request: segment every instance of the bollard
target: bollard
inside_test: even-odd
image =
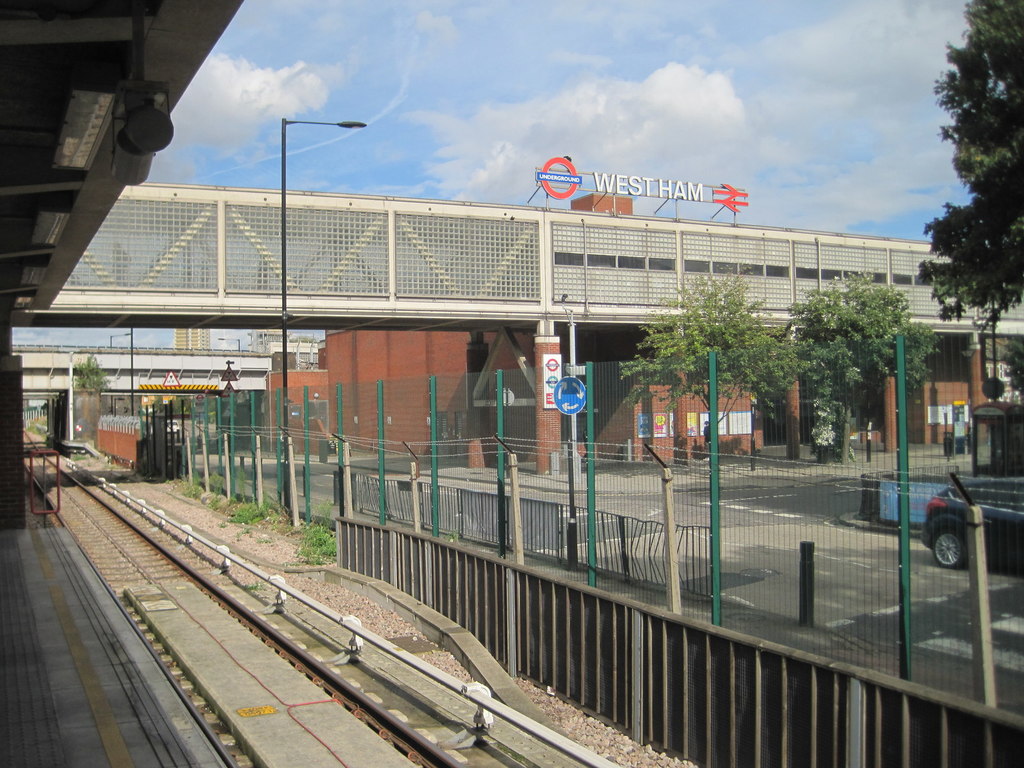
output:
[[[804,540],[800,545],[799,590],[799,626],[814,627],[814,542]]]

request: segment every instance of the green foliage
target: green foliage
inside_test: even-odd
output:
[[[846,427],[853,407],[869,412],[880,401],[886,379],[896,374],[895,336],[904,335],[908,392],[921,385],[928,376],[927,358],[935,346],[934,334],[928,327],[911,322],[909,304],[905,295],[894,287],[874,284],[869,276],[859,275],[808,293],[806,300],[791,308],[798,343],[805,398],[809,393],[814,413],[812,439],[821,456],[848,457]]]
[[[246,525],[253,524],[275,517],[278,513],[278,508],[276,504],[265,500],[263,504],[258,504],[254,502],[246,502],[239,504],[233,508],[232,515],[229,519],[232,522]]]
[[[87,392],[100,393],[106,390],[108,386],[108,380],[94,355],[90,354],[85,360],[73,366],[74,385],[76,389]]]
[[[225,480],[224,476],[217,474],[210,474],[209,479],[209,485],[212,493],[223,495],[225,488]]]
[[[646,336],[640,344],[640,355],[623,366],[623,373],[636,376],[639,382],[647,386],[666,385],[672,400],[685,395],[696,396],[707,406],[710,400],[708,354],[713,349],[720,353],[718,376],[719,396],[727,401],[721,410],[729,410],[728,400],[751,393],[763,400],[781,394],[795,378],[797,360],[794,349],[782,328],[770,326],[760,303],[748,300],[746,283],[740,275],[698,279],[690,282],[668,309],[644,327]]]
[[[204,490],[201,484],[195,481],[185,484],[182,490],[183,493],[187,498],[196,499],[200,498]]]
[[[966,205],[945,205],[945,214],[926,226],[935,253],[946,258],[921,263],[920,276],[931,284],[944,318],[961,317],[967,308],[982,310],[986,324],[993,325],[1006,310],[1020,304],[1024,287],[1024,137],[1024,5],[1020,0],[971,0],[966,9],[968,29],[963,47],[949,46],[947,58],[953,68],[937,81],[936,90],[940,104],[954,120],[942,129],[942,137],[954,145],[954,165],[958,175],[970,191],[971,199]]]
[[[241,504],[234,508],[230,521],[235,523],[246,524],[251,524],[259,522],[266,518],[267,512],[257,504],[253,502],[247,502]]]
[[[336,541],[334,533],[329,527],[318,524],[311,524],[303,529],[301,543],[296,552],[303,563],[318,565],[334,562],[336,557]]]

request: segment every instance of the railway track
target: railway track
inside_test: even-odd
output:
[[[613,764],[493,700],[484,686],[462,683],[360,627],[357,617],[342,617],[287,586],[280,577],[247,568],[224,547],[200,546],[202,534],[177,525],[146,505],[69,463],[59,516],[115,594],[140,593],[187,581],[195,585],[295,668],[387,741],[414,763],[426,766],[544,766],[551,768],[579,765],[607,768]],[[193,702],[221,741],[228,744],[237,765],[250,765],[250,757],[231,739],[229,726],[213,717],[218,707],[189,690]],[[173,654],[158,648],[161,657],[188,690],[191,686],[186,674],[174,667]]]

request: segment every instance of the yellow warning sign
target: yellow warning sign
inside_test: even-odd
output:
[[[275,713],[277,710],[274,706],[268,705],[264,706],[243,708],[236,710],[239,715],[243,717],[250,717],[261,716]]]

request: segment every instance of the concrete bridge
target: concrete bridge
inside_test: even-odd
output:
[[[918,264],[930,254],[927,242],[586,211],[299,192],[288,193],[288,323],[292,329],[351,329],[360,328],[488,330],[502,326],[549,334],[571,309],[577,322],[592,328],[641,324],[696,275],[741,274],[748,282],[751,294],[782,322],[793,303],[831,280],[862,271],[907,293],[915,319],[945,330],[971,331],[970,322],[939,323],[929,287],[917,283]],[[275,328],[281,321],[280,196],[278,191],[175,185],[151,184],[126,188],[49,310],[18,312],[15,325],[31,326]],[[1024,312],[1017,310],[999,327],[1002,333],[1024,333]]]

